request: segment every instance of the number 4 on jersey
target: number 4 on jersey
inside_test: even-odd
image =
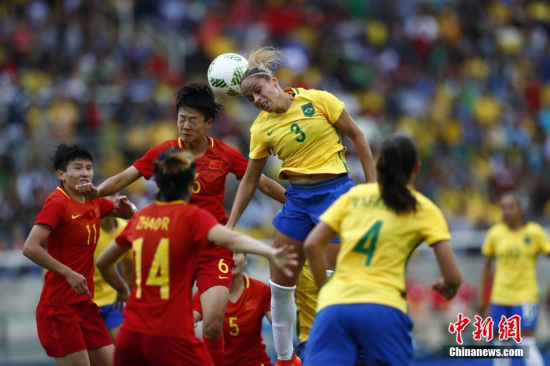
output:
[[[169,263],[169,238],[162,238],[159,242],[150,267],[148,276],[145,283],[146,286],[160,286],[160,298],[164,300],[169,299],[170,294]],[[143,238],[139,238],[132,242],[132,246],[135,254],[134,258],[135,264],[135,270],[136,298],[141,298],[142,294],[142,266]]]
[[[353,249],[353,251],[358,253],[365,254],[367,257],[365,262],[365,266],[370,266],[374,253],[378,239],[379,233],[382,225],[382,221],[376,221],[367,231],[359,241]]]

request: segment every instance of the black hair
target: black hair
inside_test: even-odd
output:
[[[76,144],[70,145],[65,144],[67,143],[62,143],[57,145],[54,153],[51,160],[55,171],[62,170],[60,171],[66,172],[68,164],[72,161],[78,159],[88,160],[93,163],[93,157],[91,153],[84,147]]]
[[[195,162],[192,154],[186,151],[174,148],[170,148],[161,154],[154,162],[154,169],[155,179],[159,189],[156,195],[156,199],[160,201],[166,202],[185,199],[189,196],[189,185],[193,180],[195,176]]]
[[[200,111],[204,116],[206,122],[211,118],[215,119],[220,111],[224,109],[223,106],[215,101],[215,96],[212,90],[208,84],[203,82],[193,82],[185,85],[178,90],[176,100],[176,113],[178,113],[181,108],[192,108]]]
[[[379,184],[382,199],[388,208],[398,213],[416,212],[418,203],[415,197],[408,188],[407,185],[418,160],[418,154],[416,146],[412,139],[408,136],[401,134],[396,134],[385,140],[382,146],[379,158],[376,165]]]

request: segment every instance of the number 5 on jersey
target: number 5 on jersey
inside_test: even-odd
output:
[[[162,238],[159,242],[151,264],[145,285],[148,286],[160,286],[160,298],[164,300],[169,299],[170,292],[169,287],[169,238]],[[141,298],[142,294],[142,266],[143,238],[139,238],[132,242],[132,247],[135,254],[135,278],[136,290],[135,294],[136,298]]]
[[[232,336],[237,336],[239,333],[239,327],[237,323],[236,322],[238,318],[236,317],[229,317],[229,325],[230,329],[229,334]]]

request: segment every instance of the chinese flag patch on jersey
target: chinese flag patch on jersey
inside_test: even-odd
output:
[[[209,163],[209,168],[215,170],[220,170],[222,167],[222,161],[220,160],[210,160]]]

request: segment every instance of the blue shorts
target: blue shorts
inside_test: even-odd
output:
[[[102,317],[106,325],[109,330],[121,325],[123,320],[123,315],[118,310],[113,308],[113,304],[99,307],[101,317]]]
[[[398,309],[389,306],[376,304],[344,304],[329,306],[321,310],[314,320],[307,344],[307,357],[305,365],[318,366],[354,366],[360,358],[364,365],[413,365],[413,352],[412,339],[410,334],[413,324],[409,317]]]
[[[293,239],[303,242],[309,233],[319,221],[319,217],[331,206],[334,201],[349,190],[354,184],[353,180],[347,174],[343,174],[335,178],[315,184],[291,184],[285,193],[286,201],[281,211],[276,214],[273,220],[273,224],[278,231]],[[339,242],[339,238],[332,241]]]
[[[491,304],[490,311],[490,315],[494,323],[494,329],[498,331],[498,325],[503,315],[507,318],[517,314],[521,317],[521,330],[534,331],[536,328],[538,316],[538,304],[524,304],[509,306],[495,304]]]

